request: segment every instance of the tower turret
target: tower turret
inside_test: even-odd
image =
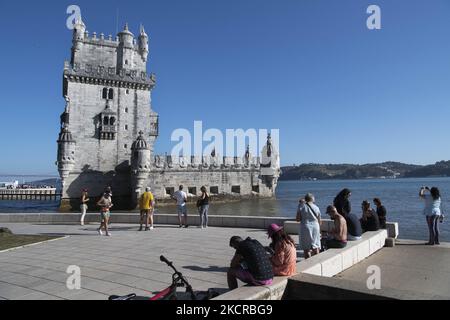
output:
[[[271,136],[269,133],[266,144],[262,150],[261,155],[260,173],[262,180],[269,188],[273,189],[277,184],[278,178],[280,175],[281,170],[280,169],[280,162],[278,150],[275,147],[272,142]]]
[[[58,141],[57,140],[58,146],[58,150],[57,163],[58,169],[63,185],[64,185],[65,180],[69,175],[70,171],[72,171],[74,167],[75,163],[75,145],[76,143],[72,136],[72,135],[68,128],[65,125],[61,130]]]
[[[148,36],[145,31],[144,26],[141,25],[140,33],[138,41],[139,43],[139,52],[145,63],[147,60],[147,59],[149,51],[149,41]]]
[[[128,23],[126,23],[124,27],[124,30],[119,33],[118,35],[120,44],[124,47],[129,48],[133,48],[133,43],[134,37],[133,33],[130,32],[128,27]]]
[[[75,51],[80,50],[82,43],[83,39],[84,41],[86,31],[86,27],[84,23],[81,19],[81,17],[75,21],[73,32],[73,50]]]
[[[131,169],[132,181],[131,185],[132,189],[132,207],[136,207],[138,203],[138,200],[143,190],[143,183],[146,181],[151,168],[150,162],[151,160],[151,153],[150,148],[143,136],[143,132],[141,130],[137,139],[133,143],[131,148],[132,152],[131,159]]]

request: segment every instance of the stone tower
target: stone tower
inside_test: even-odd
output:
[[[151,108],[151,92],[155,85],[155,76],[147,74],[147,62],[149,51],[149,40],[142,25],[137,40],[127,26],[115,37],[95,33],[89,34],[84,23],[80,19],[74,26],[70,61],[65,63],[63,78],[63,95],[67,102],[66,108],[61,117],[61,131],[58,141],[58,153],[57,164],[63,184],[62,208],[71,205],[71,199],[77,199],[81,189],[88,188],[91,196],[99,196],[106,186],[111,186],[116,203],[130,201],[132,145],[138,135],[144,140],[148,159],[153,152],[153,145],[158,133],[158,116]]]
[[[194,201],[203,185],[210,193],[212,198],[223,200],[274,196],[280,171],[279,154],[269,135],[260,157],[252,157],[249,149],[242,155],[222,157],[214,151],[209,155],[185,157],[154,155],[154,144],[158,134],[158,117],[151,107],[151,92],[155,85],[155,77],[146,73],[149,51],[149,38],[142,25],[137,40],[127,26],[115,37],[88,33],[82,20],[75,23],[72,41],[71,58],[65,65],[63,77],[63,94],[67,105],[61,116],[61,129],[58,141],[57,165],[63,184],[61,210],[78,210],[81,190],[87,188],[92,201],[101,195],[107,186],[112,188],[114,209],[136,209],[139,197],[145,188],[150,186],[158,204],[173,203],[171,196],[181,183],[186,187],[188,197]],[[89,208],[97,209],[92,202]]]

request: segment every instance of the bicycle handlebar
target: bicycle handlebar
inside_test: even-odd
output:
[[[193,291],[192,287],[189,283],[179,271],[174,267],[172,262],[162,255],[160,257],[160,261],[164,262],[165,263],[172,268],[181,280],[185,283],[187,291],[190,293],[192,299],[196,301],[196,297]]]
[[[171,263],[167,258],[162,255],[160,257],[160,261],[164,262],[170,266],[171,264]]]

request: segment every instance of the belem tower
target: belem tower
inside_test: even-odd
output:
[[[169,202],[171,194],[182,184],[189,196],[198,196],[201,186],[206,186],[212,197],[220,200],[274,196],[280,171],[279,156],[269,137],[260,157],[252,157],[248,151],[240,157],[224,157],[214,152],[207,156],[178,157],[154,155],[153,147],[158,134],[158,114],[152,109],[151,94],[156,82],[155,75],[147,73],[147,62],[149,54],[149,39],[142,25],[137,39],[130,31],[127,24],[116,37],[87,32],[85,24],[81,20],[75,21],[70,61],[65,62],[63,77],[63,96],[67,103],[61,118],[61,129],[58,141],[57,167],[62,181],[61,211],[78,210],[81,190],[87,188],[92,199],[100,195],[107,185],[111,187],[116,208],[136,209],[138,196],[149,185],[159,203]]]

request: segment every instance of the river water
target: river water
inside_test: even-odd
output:
[[[418,179],[329,180],[325,181],[281,181],[278,185],[276,199],[251,200],[231,203],[212,203],[210,207],[210,215],[270,216],[295,217],[299,197],[311,191],[316,197],[316,201],[323,214],[327,205],[332,203],[334,197],[342,188],[349,188],[352,192],[351,200],[353,213],[361,214],[360,203],[366,199],[370,201],[375,197],[379,197],[387,208],[388,214],[388,221],[395,221],[400,223],[400,238],[417,239],[427,239],[428,233],[425,218],[422,213],[423,207],[423,201],[417,196],[421,186],[436,186],[441,190],[444,213],[450,208],[450,178],[420,178]],[[57,212],[58,203],[41,201],[0,201],[0,213],[24,212]],[[450,242],[450,213],[447,214],[449,219],[440,224],[441,234],[441,241]],[[157,209],[157,213],[173,213],[173,207],[165,207]],[[189,211],[193,215],[195,211],[192,206]]]

